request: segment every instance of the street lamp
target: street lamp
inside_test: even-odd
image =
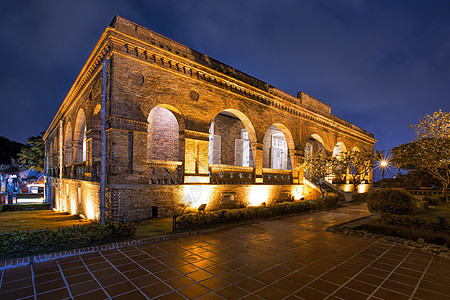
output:
[[[382,169],[382,181],[384,178],[384,173],[386,166],[387,168],[388,162],[388,161],[384,159],[380,161],[380,165]]]

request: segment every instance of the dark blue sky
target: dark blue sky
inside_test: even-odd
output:
[[[233,0],[219,1],[209,0],[121,1],[113,0],[41,1],[1,0],[0,5],[0,113],[0,135],[19,142],[46,129],[103,31],[113,18],[117,14],[221,61],[293,95],[302,91],[332,106],[332,113],[373,133],[378,141],[375,148],[389,152],[392,147],[411,140],[414,136],[408,126],[424,115],[441,109],[449,111],[450,77],[450,1],[416,0],[401,1],[325,0],[286,1],[282,0]]]

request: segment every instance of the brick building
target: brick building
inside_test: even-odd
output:
[[[333,115],[329,106],[304,93],[300,92],[294,97],[263,82],[121,17],[116,16],[104,32],[59,109],[45,135],[46,199],[56,209],[99,219],[101,143],[102,88],[105,100],[105,186],[106,217],[110,220],[134,220],[150,217],[156,206],[160,215],[171,215],[181,202],[194,207],[207,203],[206,210],[234,206],[258,205],[263,202],[269,203],[284,197],[299,199],[306,195],[314,197],[314,187],[304,178],[303,171],[296,167],[307,153],[323,149],[330,153],[358,148],[372,149],[375,142],[373,135]],[[106,71],[103,76],[103,62],[106,58]]]

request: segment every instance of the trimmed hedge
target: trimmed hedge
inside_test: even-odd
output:
[[[35,204],[7,204],[3,205],[1,212],[13,211],[17,211],[36,210],[50,210],[51,208],[50,204],[48,203],[39,203]]]
[[[92,223],[89,224],[63,228],[59,228],[58,230],[44,229],[36,231],[16,231],[0,235],[0,259],[28,256],[37,254],[54,252],[87,247],[121,241],[135,235],[136,227],[134,223],[110,223],[106,224]]]
[[[368,210],[372,213],[390,213],[402,215],[412,215],[415,213],[417,205],[414,197],[410,194],[406,192],[400,190],[392,189],[380,189],[369,192],[367,199]]]
[[[419,216],[399,215],[387,213],[381,214],[381,222],[385,224],[394,225],[404,226],[410,228],[421,230],[436,232],[437,231],[443,232],[450,233],[450,218],[439,217],[427,216]]]
[[[185,229],[207,227],[221,224],[232,223],[245,220],[268,218],[275,216],[305,212],[318,209],[324,209],[338,206],[337,205],[338,197],[325,197],[318,200],[310,200],[298,202],[289,202],[280,204],[276,204],[264,207],[263,206],[242,208],[243,209],[221,210],[201,213],[181,215],[176,222],[177,229]]]

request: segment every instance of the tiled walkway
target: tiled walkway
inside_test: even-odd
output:
[[[362,206],[352,206],[329,212],[322,212],[250,224],[212,233],[148,244],[80,255],[3,271],[0,275],[0,299],[154,299],[240,299],[450,299],[450,261],[390,242],[326,232],[327,226],[355,218],[367,213]]]

